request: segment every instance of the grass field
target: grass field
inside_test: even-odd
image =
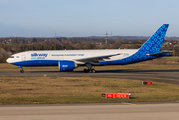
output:
[[[164,57],[164,59],[174,59],[179,60],[179,57]]]
[[[147,86],[143,86],[141,81],[124,79],[98,78],[91,78],[87,77],[83,78],[76,78],[54,77],[0,77],[0,104],[23,104],[46,103],[88,103],[111,102],[128,102],[151,101],[162,101],[179,100],[179,89],[178,85],[173,85],[161,83],[154,82],[154,85]],[[105,98],[101,98],[101,93],[110,93],[108,92],[115,93],[131,93],[132,99],[121,99]]]
[[[178,85],[174,85],[154,82],[154,85],[148,86],[143,86],[142,81],[123,79],[113,78],[115,79],[109,78],[100,78],[80,77],[76,78],[68,77],[70,78],[60,77],[0,77],[0,104],[24,104],[47,103],[88,103],[111,102],[129,102],[152,101],[164,101],[179,100],[179,89]],[[162,58],[150,61],[143,62],[129,65],[121,66],[117,65],[115,66],[111,66],[95,67],[96,70],[108,70],[131,69],[179,69],[178,57],[168,57],[166,58]],[[101,98],[101,93],[111,93],[131,93],[132,97],[131,99],[121,99],[105,98]],[[16,66],[11,65],[7,63],[0,63],[0,71],[20,71]],[[49,70],[54,70],[58,71],[58,66],[54,67],[24,67],[24,70],[31,71],[42,70],[40,71]],[[80,67],[76,70],[83,70],[85,67]]]

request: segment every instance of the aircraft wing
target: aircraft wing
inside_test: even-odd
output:
[[[98,62],[103,60],[104,59],[109,59],[109,57],[120,55],[121,54],[114,54],[110,55],[98,56],[85,58],[80,59],[76,59],[76,61],[82,62],[86,62],[84,63],[88,62],[93,64],[98,63]]]

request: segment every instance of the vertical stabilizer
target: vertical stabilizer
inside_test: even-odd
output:
[[[148,39],[142,46],[139,50],[140,52],[144,52],[145,50],[145,53],[152,54],[150,53],[155,53],[159,51],[160,51],[161,46],[163,42],[164,38],[168,28],[169,24],[163,24],[153,35],[153,36]]]
[[[164,38],[168,28],[169,24],[164,24],[153,34],[154,35],[150,37],[141,47],[137,52],[130,56],[126,58],[119,60],[113,62],[113,64],[129,64],[143,61],[151,59],[153,59],[164,56],[164,54],[160,54],[155,56],[149,56],[150,54],[159,53],[160,51],[161,46],[163,42]]]

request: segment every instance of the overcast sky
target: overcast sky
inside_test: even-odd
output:
[[[179,0],[0,0],[0,37],[7,37],[11,36],[16,37],[55,37],[55,30],[57,36],[70,37],[76,37],[99,36],[104,36],[107,30],[109,35],[111,35],[111,30],[113,36],[150,36],[163,24],[170,24],[167,34],[167,36],[175,36],[179,37]]]

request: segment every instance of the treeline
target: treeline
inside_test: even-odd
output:
[[[0,43],[13,44],[17,43],[18,44],[31,44],[44,42],[47,43],[64,44],[64,43],[69,44],[75,44],[84,43],[93,44],[97,45],[106,44],[106,42],[105,38],[86,38],[78,37],[68,38],[64,37],[54,38],[27,38],[9,37],[7,38],[0,38]],[[128,40],[130,39],[125,39],[117,38],[120,39],[122,43],[127,43],[140,44],[146,41],[147,39],[140,40],[138,39],[134,40],[136,39]],[[108,38],[107,40],[107,44],[111,44],[115,43],[116,39],[114,39]]]
[[[73,43],[65,42],[59,43],[51,41],[52,42],[43,42],[45,41],[39,42],[35,42],[32,44],[28,44],[12,43],[0,43],[0,48],[5,49],[3,50],[8,51],[14,53],[12,54],[24,51],[33,50],[61,50],[68,49],[66,50],[83,49],[109,49],[113,48],[116,49],[120,47],[122,43],[121,40],[122,39],[118,39],[112,44],[100,44],[98,45],[86,42]]]

